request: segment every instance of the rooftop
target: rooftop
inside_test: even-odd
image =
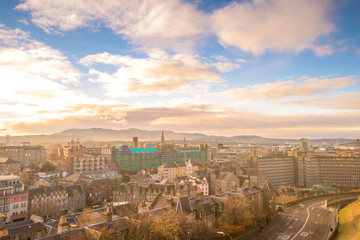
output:
[[[14,175],[0,175],[0,181],[3,180],[20,179],[20,176]]]

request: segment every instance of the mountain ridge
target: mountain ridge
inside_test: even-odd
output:
[[[11,137],[12,141],[17,142],[28,141],[32,143],[35,142],[66,142],[71,139],[79,139],[82,141],[131,141],[133,137],[138,137],[139,141],[160,141],[162,132],[163,130],[145,130],[136,128],[122,129],[118,130],[102,128],[94,128],[86,129],[75,128],[71,129],[67,129],[61,132],[47,135],[36,135],[14,136]],[[218,142],[235,143],[298,143],[299,139],[286,138],[267,138],[255,135],[236,135],[228,137],[224,136],[208,135],[201,133],[173,132],[175,131],[164,130],[164,135],[166,140],[173,141],[180,141],[184,139],[191,141]],[[323,138],[319,139],[308,139],[313,143],[319,143],[323,142],[332,143],[342,143],[354,141],[354,139],[342,138]],[[6,137],[0,137],[0,139],[4,141]]]

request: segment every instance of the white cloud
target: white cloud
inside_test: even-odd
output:
[[[203,38],[213,35],[217,36],[223,46],[234,46],[245,52],[250,52],[256,55],[269,51],[283,52],[288,51],[297,53],[307,49],[313,50],[317,56],[325,56],[332,53],[333,49],[330,45],[322,45],[317,42],[319,38],[327,35],[333,31],[334,27],[328,18],[330,0],[317,1],[309,0],[295,0],[291,1],[277,0],[252,0],[239,3],[235,2],[229,4],[223,8],[216,10],[212,13],[204,13],[197,9],[196,3],[190,3],[180,0],[171,0],[167,1],[157,0],[136,0],[132,1],[124,0],[115,1],[79,0],[75,3],[61,0],[24,0],[16,9],[31,12],[31,21],[49,33],[72,30],[81,27],[87,27],[96,28],[104,26],[119,34],[144,50],[148,51],[154,48],[181,51],[192,49],[196,43],[200,43]]]
[[[17,21],[26,25],[29,25],[29,23],[26,19],[22,18],[23,19],[20,19]]]
[[[10,74],[27,74],[22,78],[34,76],[42,76],[40,77],[67,83],[74,83],[78,82],[81,76],[80,72],[72,66],[67,57],[62,54],[61,52],[35,40],[31,39],[28,33],[18,29],[13,30],[4,28],[0,28],[0,32],[1,68],[7,68],[2,70],[3,74],[7,73]]]
[[[74,85],[80,84],[81,73],[77,70],[61,52],[31,38],[28,33],[18,29],[8,29],[3,26],[0,29],[0,82],[2,87],[0,89],[0,97],[2,116],[2,121],[8,120],[13,122],[20,121],[36,121],[43,118],[50,118],[70,115],[59,112],[75,102],[76,104],[97,101],[86,96],[79,91],[73,89]],[[53,110],[52,114],[43,114],[39,112]],[[59,110],[58,114],[54,113]]]
[[[89,73],[94,76],[93,81],[103,83],[105,90],[110,97],[126,97],[150,94],[160,94],[162,95],[184,90],[189,94],[188,88],[196,87],[200,88],[205,88],[209,85],[218,83],[222,80],[220,75],[210,69],[207,64],[203,64],[190,54],[178,54],[171,56],[164,53],[157,52],[152,54],[150,58],[134,58],[129,56],[115,55],[107,53],[103,53],[87,56],[81,59],[80,63],[87,66],[92,66],[99,63],[114,65],[119,67],[117,71],[113,74],[102,72],[92,68]]]
[[[124,0],[115,1],[83,0],[76,1],[76,5],[72,2],[60,0],[46,0],[40,2],[36,0],[26,0],[15,9],[31,12],[32,20],[36,25],[42,28],[47,32],[68,31],[80,27],[97,27],[101,25],[109,28],[118,34],[122,34],[133,43],[146,48],[185,49],[189,49],[195,44],[194,40],[207,31],[207,20],[204,14],[196,10],[196,6],[179,0],[162,1],[160,0],[136,0],[132,1]]]
[[[308,97],[314,95],[324,94],[346,87],[356,85],[359,80],[359,78],[355,76],[346,76],[348,77],[326,78],[310,78],[302,79],[297,81],[293,80],[286,81],[270,82],[262,84],[258,84],[250,86],[243,88],[233,89],[222,92],[220,95],[233,98],[242,99],[256,100],[269,99],[276,99],[288,97]]]
[[[225,46],[234,46],[244,51],[259,55],[269,50],[280,52],[286,51],[295,52],[300,52],[306,49],[314,50],[317,55],[322,56],[329,54],[333,50],[328,46],[320,46],[315,42],[319,37],[328,35],[334,28],[327,16],[329,9],[329,1],[323,1],[301,0],[294,1],[274,0],[256,0],[252,1],[246,1],[239,3],[234,2],[223,8],[216,11],[212,17],[212,22],[213,28],[221,44]]]
[[[238,64],[233,63],[229,62],[217,62],[215,63],[209,64],[215,67],[222,73],[230,72],[240,67],[240,65]]]

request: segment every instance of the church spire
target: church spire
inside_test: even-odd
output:
[[[164,131],[162,131],[161,142],[163,145],[165,141],[164,136]]]

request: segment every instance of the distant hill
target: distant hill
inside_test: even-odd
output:
[[[92,128],[90,129],[70,129],[57,133],[49,135],[37,135],[15,136],[10,137],[12,142],[22,142],[27,141],[33,144],[38,143],[64,143],[72,139],[79,139],[82,141],[131,141],[133,137],[138,137],[140,141],[160,141],[162,130],[151,130],[151,131],[133,128],[118,130],[98,128]],[[230,137],[210,135],[199,133],[178,133],[171,131],[164,131],[165,140],[175,140],[179,141],[185,139],[191,141],[215,142],[236,143],[298,143],[300,139],[263,138],[265,137],[253,135],[239,135]],[[337,138],[337,139],[310,139],[311,144],[318,144],[323,142],[332,143],[346,143],[354,141],[354,139]],[[0,137],[0,142],[4,142],[6,137]]]

